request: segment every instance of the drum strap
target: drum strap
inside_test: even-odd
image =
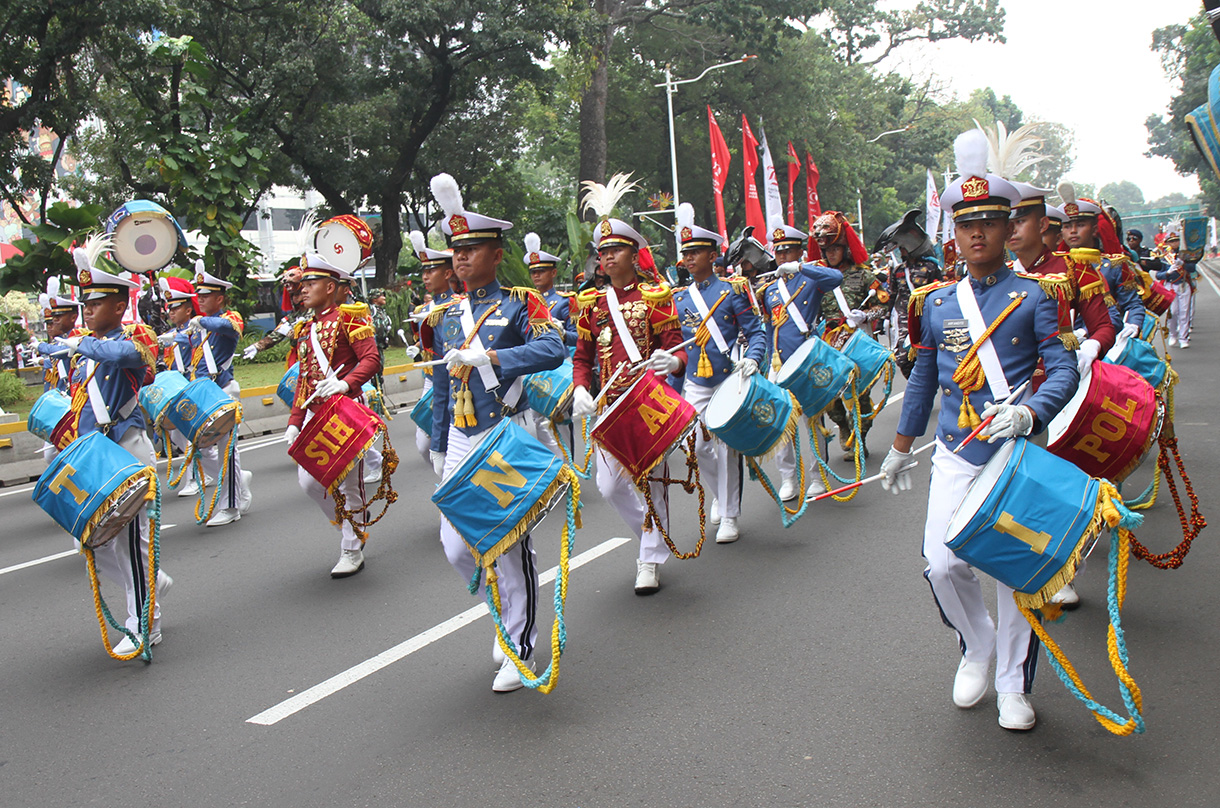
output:
[[[87,359],[85,370],[87,378],[86,386],[89,402],[94,414],[95,421],[99,424],[107,424],[111,422],[110,414],[95,377],[96,369],[96,362],[92,359]]]
[[[187,372],[185,364],[180,350],[180,346],[175,343],[173,350],[174,363],[179,371],[184,373]]]
[[[640,362],[642,358],[640,351],[623,318],[617,294],[612,284],[607,284],[606,289],[606,296],[609,312],[619,338],[623,344],[629,360],[633,364]]]
[[[787,288],[785,279],[781,277],[777,281],[776,285],[789,316],[796,325],[804,338],[810,334],[809,327],[798,308]],[[797,293],[799,294],[804,285],[802,282],[802,286],[798,288]]]
[[[844,318],[848,318],[851,313],[850,307],[848,305],[841,286],[833,288],[833,294],[837,304]]]
[[[714,318],[710,317],[709,308],[696,284],[690,290],[690,296],[693,303],[717,347],[723,354],[728,354],[730,349]]]
[[[484,350],[483,344],[477,332],[468,298],[463,297],[459,305],[460,322],[465,339],[465,347],[471,347],[480,350]],[[484,365],[477,368],[479,374],[485,390],[491,391],[499,387],[500,383],[493,368],[489,365]]]
[[[957,297],[963,313],[966,319],[971,339],[978,347],[976,353],[985,375],[994,402],[1001,402],[1009,396],[1011,388],[1004,374],[1003,369],[993,344],[987,331],[989,326],[984,319],[976,299],[969,276],[957,283]]]
[[[205,337],[202,343],[203,356],[210,376],[214,377],[218,374],[218,370],[209,339]]]

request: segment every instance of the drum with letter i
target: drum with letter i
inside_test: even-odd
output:
[[[571,361],[566,361],[557,368],[528,375],[523,379],[527,401],[532,409],[556,424],[566,423],[570,418],[572,398],[574,392],[573,367]]]
[[[30,411],[27,422],[27,430],[61,451],[76,438],[77,416],[72,411],[70,398],[60,390],[53,388],[43,393],[35,402]]]
[[[180,393],[172,406],[167,409],[165,417],[198,449],[205,449],[216,444],[233,433],[242,418],[241,404],[230,397],[211,378],[200,378],[188,384]]]
[[[709,430],[731,448],[743,455],[753,457],[765,456],[780,446],[785,439],[790,440],[796,435],[799,413],[793,394],[759,375],[754,374],[744,380],[732,375],[719,385],[709,400],[705,415],[705,421]]]
[[[410,416],[417,427],[430,435],[432,428],[433,414],[432,410],[433,394],[433,388],[429,387],[423,394],[412,409]]]
[[[1164,381],[1168,370],[1167,363],[1158,355],[1154,346],[1142,339],[1126,339],[1120,337],[1105,357],[1104,361],[1125,366],[1135,371],[1147,381],[1153,388],[1159,388]]]
[[[1048,426],[1048,449],[1052,454],[1070,461],[1092,476],[1121,482],[1140,464],[1159,435],[1164,415],[1164,405],[1152,387],[1136,372],[1124,366],[1095,361],[1089,375],[1080,385],[1075,395]]]
[[[299,362],[293,364],[284,374],[277,388],[277,395],[288,407],[292,408],[295,397],[299,374]]]
[[[856,371],[854,362],[817,337],[805,340],[783,364],[776,378],[777,384],[793,394],[807,417],[816,417],[847,391]]]
[[[843,346],[842,353],[856,365],[858,372],[856,388],[860,392],[869,389],[881,378],[888,364],[893,362],[892,352],[884,347],[874,338],[862,330],[856,330]]]
[[[34,501],[62,527],[87,547],[97,548],[112,540],[144,507],[146,502],[155,500],[157,482],[155,472],[100,432],[91,432],[72,443],[54,459],[36,483],[32,496]]]
[[[692,405],[652,372],[646,372],[609,407],[600,415],[590,433],[593,440],[605,451],[617,459],[638,485],[674,449],[689,435],[697,420],[697,414]]]
[[[139,403],[146,415],[151,426],[155,429],[162,429],[164,416],[177,400],[179,395],[190,383],[186,376],[177,371],[166,370],[157,374],[152,384],[146,385],[140,389]]]

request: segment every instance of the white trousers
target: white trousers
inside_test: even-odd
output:
[[[646,533],[643,529],[647,506],[628,473],[616,459],[599,447],[595,450],[596,462],[596,476],[599,491],[626,523],[640,542],[639,561],[662,564],[670,557],[670,552],[661,535],[661,531],[656,523]],[[669,525],[666,487],[660,483],[650,482],[650,491],[661,526],[668,532]],[[668,462],[663,462],[654,473],[668,477]]]
[[[776,452],[775,457],[777,466],[783,479],[796,479],[798,470],[796,466],[795,449],[792,441],[785,441]],[[802,417],[796,433],[793,440],[804,441],[804,432],[809,431],[817,440],[824,458],[828,458],[828,439],[823,439],[809,419]],[[818,463],[810,456],[810,450],[802,443],[802,451],[805,466],[809,469],[806,479],[807,486],[818,474]]]
[[[238,507],[239,492],[241,487],[241,466],[235,435],[232,457],[225,475],[224,484],[217,502],[217,508],[229,509]],[[200,464],[206,477],[214,480],[220,485],[220,462],[219,450],[228,440],[223,438],[220,443],[200,451]],[[235,379],[223,388],[224,392],[235,400],[240,400],[240,385]]]
[[[148,513],[145,507],[129,525],[107,544],[93,551],[99,575],[124,588],[126,600],[127,616],[124,622],[127,629],[138,636],[142,607],[147,595],[148,572],[147,565],[150,539]],[[118,445],[125,449],[141,464],[155,468],[155,456],[151,441],[143,430],[132,428],[126,431]],[[154,606],[152,629],[153,633],[160,629],[160,600]]]
[[[361,550],[362,544],[351,524],[347,521],[336,522],[334,502],[325,488],[302,467],[298,465],[298,482],[303,491],[316,502],[323,513],[340,534],[341,550]],[[362,460],[351,469],[339,486],[346,499],[348,510],[355,511],[366,499],[363,477],[366,469],[366,462],[372,465],[375,449],[370,449]],[[307,412],[304,423],[308,423],[313,417],[313,412]],[[380,454],[377,452],[375,460],[380,468]]]
[[[1169,284],[1171,289],[1177,295],[1170,305],[1168,323],[1170,336],[1175,337],[1180,341],[1189,339],[1193,323],[1194,302],[1192,291],[1188,283]]]
[[[417,451],[430,469],[432,464],[430,459],[431,442],[430,431],[426,431],[416,426],[415,442]],[[425,375],[423,382],[423,386],[421,392],[421,397],[433,388],[433,382],[430,375]]]
[[[495,562],[500,597],[501,617],[521,659],[532,658],[537,636],[536,620],[538,589],[537,563],[531,537],[527,534]],[[464,585],[468,585],[478,567],[467,543],[443,514],[440,518],[440,539],[448,561],[458,573]],[[449,479],[468,454],[490,434],[491,428],[470,437],[451,424],[448,433],[448,441],[443,479]],[[527,418],[523,412],[513,417],[514,423],[527,428]],[[485,599],[485,575],[476,594]]]
[[[960,650],[970,662],[983,662],[996,655],[995,685],[997,692],[1031,693],[1040,642],[1013,601],[1013,590],[997,581],[998,627],[989,614],[983,599],[981,584],[971,567],[957,556],[945,545],[949,523],[954,512],[964,497],[969,486],[984,467],[969,463],[954,454],[938,440],[933,453],[930,492],[922,553],[928,564],[924,574],[930,585],[943,621],[958,633]]]
[[[701,427],[697,427],[695,448],[699,463],[700,472],[707,491],[718,500],[721,516],[739,518],[742,494],[742,457],[715,436],[705,442],[702,429],[706,426],[706,412],[709,401],[719,385],[706,387],[687,381],[683,388],[683,395],[699,414]]]

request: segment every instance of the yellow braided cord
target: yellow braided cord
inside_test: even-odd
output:
[[[120,655],[115,653],[109,638],[105,606],[100,593],[100,583],[97,576],[93,549],[82,543],[81,550],[85,555],[93,596],[94,606],[104,645],[109,656],[119,661],[129,661],[143,652],[143,639],[135,650],[130,655]]]
[[[335,504],[335,523],[340,524],[344,521],[348,522],[363,545],[367,542],[368,534],[366,529],[379,522],[387,512],[390,505],[397,501],[399,495],[392,487],[392,475],[399,465],[399,458],[389,439],[388,429],[382,421],[358,457],[328,490]],[[341,484],[352,471],[362,474],[363,458],[379,436],[382,438],[382,468],[377,490],[372,497],[365,498],[360,507],[354,511],[347,508],[346,494],[341,490]],[[383,502],[381,511],[376,517],[360,519],[358,514],[370,512],[372,505],[379,501]]]
[[[994,332],[1023,301],[1024,297],[1016,297],[1008,305],[971,346],[953,374],[952,379],[962,391],[963,397],[959,410],[958,425],[959,429],[972,429],[980,424],[981,420],[968,398],[971,394],[982,389],[986,381],[985,373],[977,356],[978,351],[990,338]]]
[[[201,517],[200,513],[201,507],[206,496],[206,477],[201,466],[197,470],[199,477],[200,495],[195,507],[195,517],[197,524],[203,524],[212,518],[229,469],[232,453],[235,449],[234,444],[236,439],[237,425],[235,424],[226,441],[224,451],[220,457],[220,468],[211,500],[208,506],[206,515]],[[196,460],[198,463],[198,453],[196,453]]]
[[[167,484],[171,487],[177,489],[181,483],[186,471],[190,466],[197,452],[193,444],[190,444],[184,456],[184,461],[182,466],[176,475],[173,475],[172,468],[172,458],[167,460]]]
[[[698,496],[699,536],[695,549],[688,553],[679,552],[665,527],[661,523],[651,493],[650,479],[646,475],[637,485],[637,489],[643,494],[647,507],[643,528],[646,532],[651,526],[655,525],[673,556],[681,561],[696,558],[700,555],[706,536],[705,493],[701,481],[697,458],[695,451],[695,433],[692,429],[687,444],[683,448],[689,475],[686,481],[660,478],[660,482],[667,486],[670,482],[682,485],[687,493],[693,493],[697,488]]]

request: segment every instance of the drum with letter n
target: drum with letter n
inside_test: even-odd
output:
[[[27,420],[27,430],[61,451],[76,438],[77,416],[72,412],[70,398],[60,390],[52,388],[42,394],[34,403]]]
[[[150,424],[154,429],[161,428],[164,416],[177,400],[182,391],[190,384],[186,376],[177,371],[166,370],[157,374],[152,384],[141,387],[139,395],[139,403],[146,414]]]
[[[87,547],[97,548],[111,541],[144,507],[146,502],[155,500],[157,482],[154,470],[136,460],[131,454],[100,432],[91,432],[72,443],[54,459],[36,483],[32,499],[62,527]]]
[[[686,438],[695,425],[697,414],[692,405],[652,372],[646,372],[609,407],[600,416],[589,434],[599,446],[619,461],[637,485]]]
[[[705,415],[705,421],[709,430],[735,451],[750,457],[763,456],[773,451],[785,440],[796,435],[799,413],[791,393],[755,373],[744,380],[734,374],[720,384],[709,400]]]
[[[1138,373],[1124,366],[1095,361],[1087,379],[1082,381],[1075,395],[1048,426],[1048,449],[1052,454],[1070,461],[1092,476],[1120,482],[1138,467],[1159,435],[1164,414],[1164,406],[1154,390]]]
[[[190,383],[183,389],[174,402],[166,411],[166,418],[199,450],[215,445],[231,434],[242,419],[241,403],[230,398],[211,378],[200,378]]]
[[[372,445],[384,425],[380,418],[367,407],[344,395],[334,395],[325,402],[304,426],[300,434],[288,451],[289,455],[319,483],[329,491],[333,491]]]
[[[791,392],[799,403],[805,415],[811,418],[816,417],[846,392],[856,371],[855,363],[821,339],[816,337],[805,340],[783,364],[776,378],[777,384]]]
[[[277,395],[288,407],[292,408],[295,397],[299,374],[299,362],[293,364],[284,374],[277,388]]]

